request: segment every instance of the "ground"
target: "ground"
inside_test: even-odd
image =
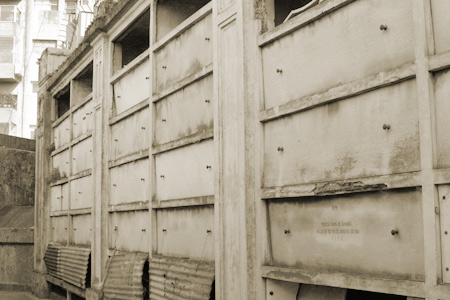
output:
[[[39,299],[35,297],[30,293],[28,292],[24,292],[4,291],[0,291],[0,300],[37,300]],[[40,299],[38,300],[43,300],[44,299]]]

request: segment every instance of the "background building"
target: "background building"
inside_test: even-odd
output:
[[[74,48],[82,37],[93,16],[94,1],[36,0],[21,1],[0,1],[0,8],[0,133],[33,139],[37,121],[38,61],[44,49],[51,47],[70,49]]]

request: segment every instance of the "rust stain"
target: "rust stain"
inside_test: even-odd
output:
[[[383,183],[377,184],[365,184],[360,181],[353,182],[335,182],[317,183],[315,188],[311,191],[317,195],[323,195],[339,193],[346,192],[373,191],[382,190],[387,188],[387,185]]]

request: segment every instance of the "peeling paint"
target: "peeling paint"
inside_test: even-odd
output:
[[[355,182],[334,182],[318,183],[312,191],[317,195],[323,195],[340,193],[345,192],[373,191],[386,189],[387,185],[383,183],[377,184],[365,184],[359,180]]]

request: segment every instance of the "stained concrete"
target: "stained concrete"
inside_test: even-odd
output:
[[[45,300],[50,300],[48,299],[43,299],[37,298],[30,293],[28,292],[16,292],[4,291],[0,291],[0,300]]]

